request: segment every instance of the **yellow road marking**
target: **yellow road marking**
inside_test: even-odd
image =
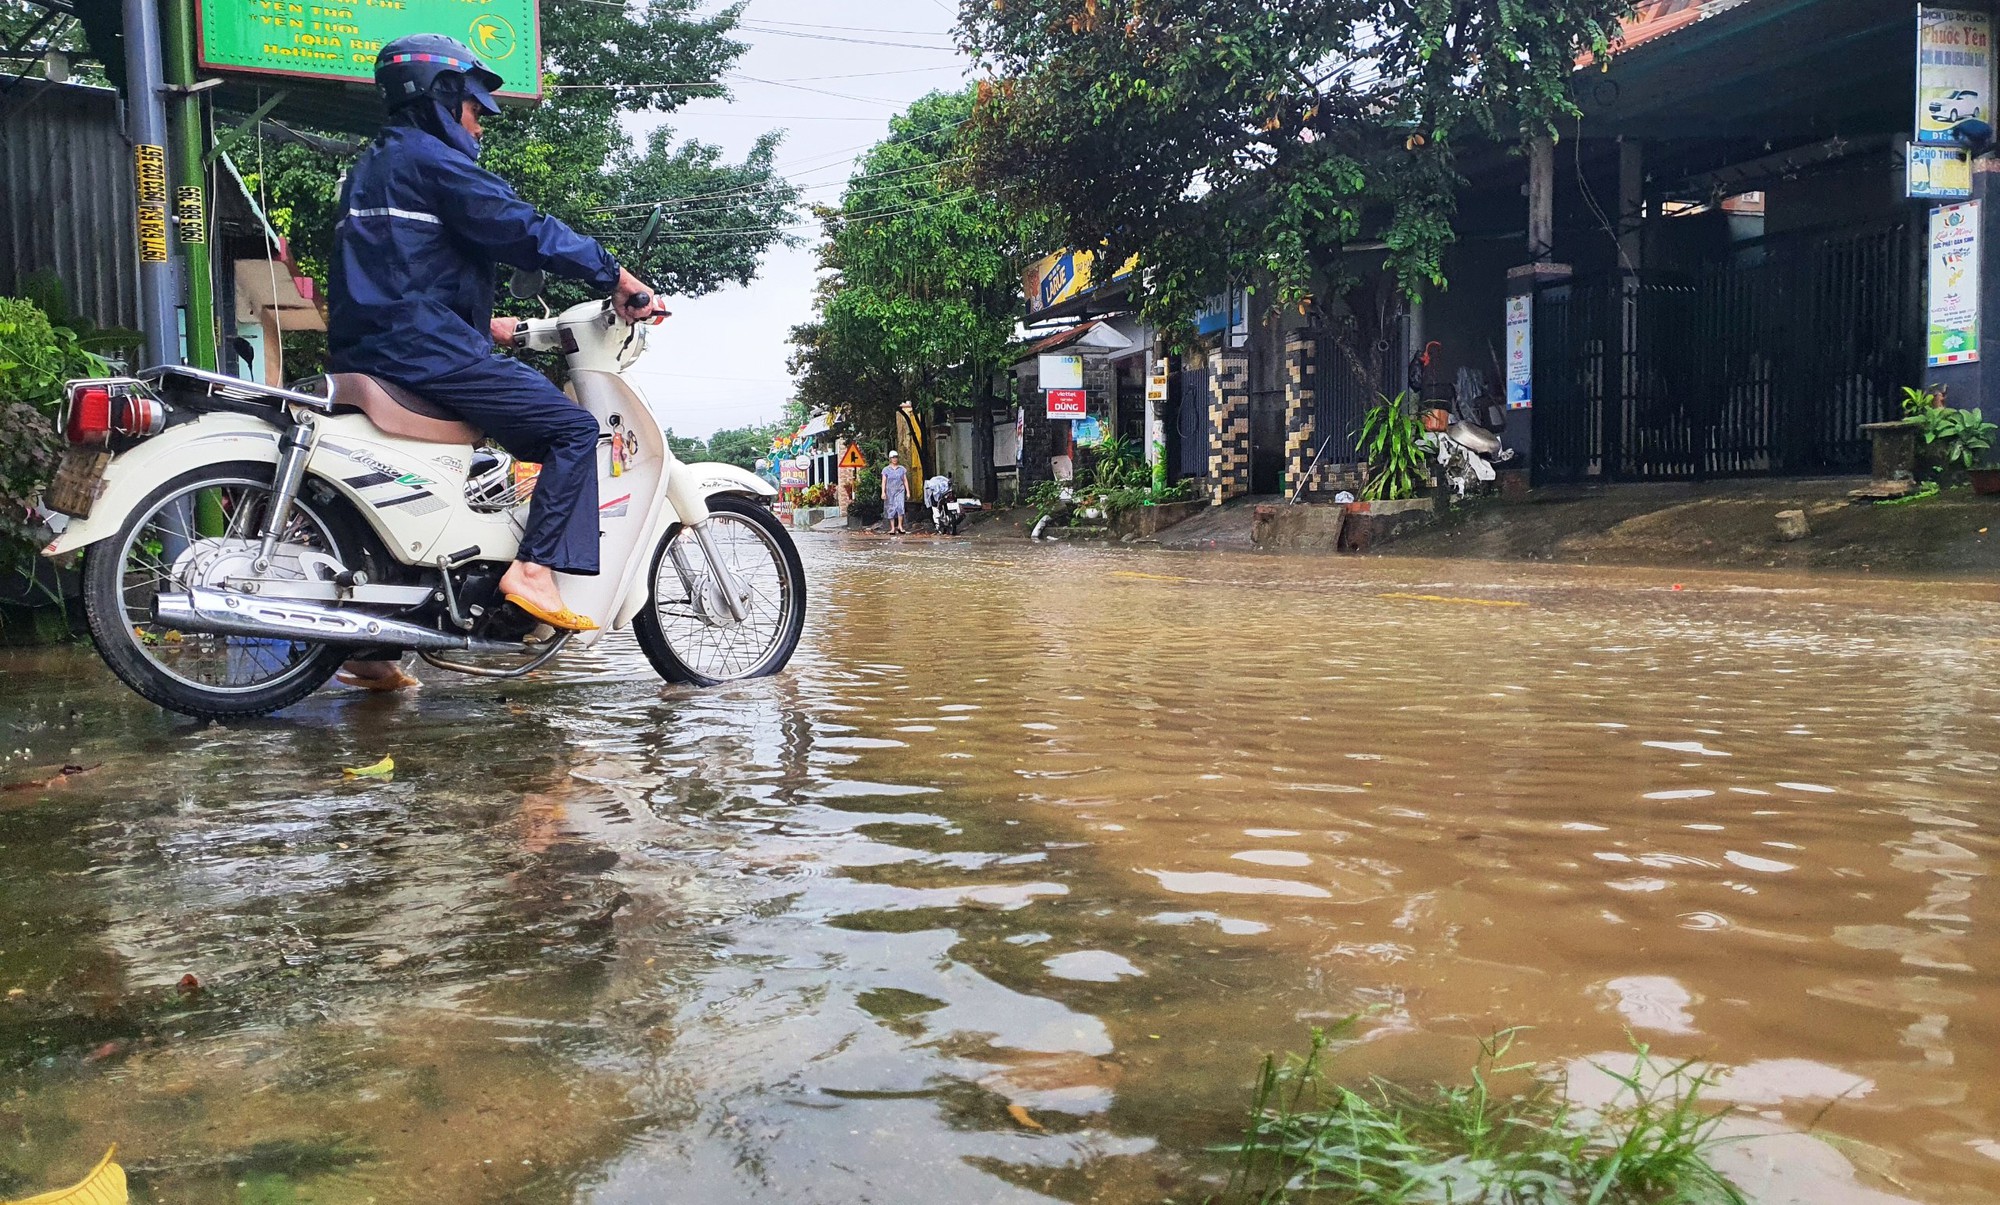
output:
[[[1378,597],[1385,599],[1415,601],[1495,607],[1520,607],[1528,605],[1520,601],[1462,598],[1425,594],[1394,592],[1378,594]]]

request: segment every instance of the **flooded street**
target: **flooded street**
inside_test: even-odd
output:
[[[115,1141],[139,1201],[981,1202],[1201,1200],[1222,1164],[1204,1148],[1238,1135],[1262,1053],[1305,1047],[1309,1026],[1363,1014],[1338,1072],[1419,1081],[1463,1077],[1486,1033],[1528,1025],[1515,1053],[1551,1067],[1644,1044],[1726,1070],[1712,1095],[1834,1157],[1757,1182],[1760,1201],[2000,1203],[2000,902],[1990,881],[2000,774],[2000,591],[1988,586],[1492,565],[812,540],[805,549],[815,597],[802,653],[784,677],[700,694],[661,687],[627,637],[526,684],[484,684],[425,669],[426,689],[401,699],[328,691],[272,720],[202,730],[126,693],[86,648],[4,653],[0,897],[0,1197],[73,1181]],[[392,782],[341,780],[387,753]],[[66,762],[93,768],[51,786],[28,785]]]

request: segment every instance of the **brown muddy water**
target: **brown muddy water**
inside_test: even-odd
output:
[[[66,762],[96,767],[61,784],[0,791],[0,1197],[73,1179],[115,1141],[140,1201],[1198,1201],[1220,1165],[1204,1149],[1237,1133],[1260,1054],[1305,1045],[1309,1025],[1365,1015],[1339,1068],[1415,1081],[1461,1077],[1486,1032],[1531,1025],[1518,1050],[1552,1068],[1644,1044],[1721,1070],[1716,1096],[1780,1139],[1728,1160],[1763,1202],[2000,1202],[2000,936],[1990,875],[2000,784],[2000,592],[1992,587],[1428,563],[813,541],[809,642],[786,677],[701,694],[662,688],[627,641],[524,685],[442,676],[406,699],[327,692],[271,721],[201,730],[130,697],[84,649],[4,656],[0,778],[19,784]],[[339,768],[395,757],[393,782],[342,782]]]

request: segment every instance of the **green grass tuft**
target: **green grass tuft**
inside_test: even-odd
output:
[[[1258,1078],[1246,1138],[1223,1149],[1239,1156],[1223,1202],[1280,1205],[1308,1202],[1355,1205],[1745,1205],[1745,1198],[1707,1162],[1724,1116],[1701,1108],[1700,1095],[1712,1077],[1692,1063],[1662,1064],[1643,1045],[1629,1074],[1600,1067],[1622,1087],[1612,1105],[1594,1111],[1573,1106],[1560,1086],[1542,1081],[1520,1095],[1495,1092],[1493,1077],[1528,1071],[1532,1065],[1504,1063],[1520,1030],[1504,1030],[1484,1042],[1469,1085],[1439,1085],[1416,1091],[1373,1078],[1355,1089],[1328,1082],[1322,1070],[1332,1034],[1316,1029],[1306,1056],[1267,1057]]]

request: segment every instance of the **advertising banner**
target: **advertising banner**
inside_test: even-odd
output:
[[[1029,266],[1023,273],[1023,287],[1029,315],[1054,307],[1095,289],[1100,283],[1093,278],[1095,255],[1089,251],[1064,250],[1045,257]],[[1134,256],[1112,276],[1113,281],[1124,279],[1136,269],[1137,262]]]
[[[1948,200],[1966,199],[1971,196],[1971,157],[1969,151],[1957,147],[1925,146],[1913,142],[1906,146],[1906,196],[1915,199]]]
[[[1978,235],[1978,201],[1935,207],[1930,212],[1927,276],[1928,319],[1927,364],[1935,366],[1973,362],[1979,360],[1979,318],[1980,250]]]
[[[1952,130],[1960,121],[1975,119],[1992,124],[1993,64],[1990,15],[1984,12],[1926,5],[1919,8],[1917,42],[1915,140],[1925,144],[1953,144]]]
[[[1056,389],[1047,391],[1047,417],[1051,419],[1079,419],[1087,417],[1087,395],[1083,389]]]
[[[1506,304],[1505,336],[1506,348],[1506,396],[1508,409],[1522,409],[1532,407],[1532,297],[1508,297]]]
[[[1045,354],[1039,356],[1037,366],[1040,387],[1045,391],[1054,390],[1079,390],[1083,388],[1084,357],[1080,355],[1062,354]]]
[[[810,461],[805,458],[791,458],[780,461],[780,486],[786,488],[805,487],[810,481]]]
[[[408,34],[441,33],[465,43],[504,80],[500,95],[534,99],[541,94],[541,48],[538,0],[326,0],[311,3],[290,0],[199,0],[200,66],[206,70],[372,84],[376,56],[385,43]]]

